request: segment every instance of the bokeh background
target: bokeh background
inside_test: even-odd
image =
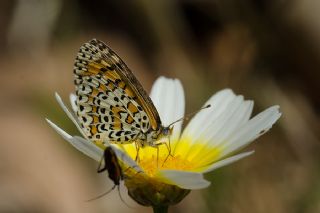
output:
[[[81,45],[94,37],[104,41],[116,51],[133,71],[148,92],[154,80],[161,75],[180,79],[185,87],[187,112],[195,111],[215,92],[226,87],[232,88],[235,92],[255,101],[255,113],[275,104],[280,105],[283,115],[270,132],[260,138],[247,149],[256,149],[255,155],[205,176],[213,182],[209,188],[193,192],[179,204],[171,208],[170,212],[198,212],[255,213],[274,212],[307,213],[320,212],[320,151],[319,147],[320,67],[320,2],[316,0],[167,0],[160,1],[138,0],[125,1],[87,0],[3,0],[0,4],[0,203],[0,212],[152,212],[149,208],[138,206],[126,194],[125,188],[121,187],[121,193],[127,203],[134,208],[129,208],[122,203],[116,190],[101,199],[90,202],[84,202],[109,189],[112,185],[105,174],[96,174],[97,163],[81,154],[67,143],[49,127],[44,118],[49,118],[73,135],[79,134],[54,99],[54,91],[58,92],[66,100],[74,89],[72,72],[75,55]]]

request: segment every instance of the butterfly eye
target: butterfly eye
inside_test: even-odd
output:
[[[166,136],[171,135],[173,127],[165,127],[163,130],[163,135],[164,135]]]

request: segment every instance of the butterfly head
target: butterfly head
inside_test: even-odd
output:
[[[164,127],[163,128],[161,133],[163,136],[164,137],[168,137],[172,134],[173,130],[173,126],[171,124],[170,126]]]
[[[161,144],[167,142],[169,139],[170,141],[170,136],[172,135],[173,129],[173,125],[171,125],[164,127],[160,128],[157,138],[158,143],[156,144]]]
[[[157,147],[159,144],[162,144],[166,142],[164,140],[169,138],[171,135],[173,130],[173,126],[169,125],[171,126],[165,127],[161,126],[158,130],[154,131],[155,130],[151,131],[151,130],[147,132],[146,137],[146,141],[147,141],[149,146]]]

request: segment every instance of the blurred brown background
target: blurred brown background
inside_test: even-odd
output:
[[[218,170],[206,176],[213,184],[207,189],[193,192],[177,206],[170,208],[171,212],[227,212],[243,213],[320,212],[320,161],[319,157],[320,57],[320,2],[316,0],[242,0],[174,0],[155,1],[141,0],[124,1],[82,0],[22,0],[10,1],[0,2],[0,134],[0,212],[151,212],[151,209],[138,206],[127,196],[123,186],[122,197],[135,208],[130,209],[122,203],[116,190],[103,198],[92,202],[84,202],[109,189],[112,185],[105,174],[96,174],[97,163],[81,154],[67,143],[49,127],[44,118],[49,118],[72,134],[79,134],[54,99],[54,91],[59,92],[66,102],[73,89],[73,62],[80,45],[94,37],[104,41],[120,55],[148,91],[156,78],[161,75],[181,79],[186,93],[187,113],[196,110],[215,92],[226,87],[231,87],[235,92],[255,101],[255,113],[275,104],[279,104],[284,115],[271,131],[248,148],[257,150],[254,155],[237,163]]]

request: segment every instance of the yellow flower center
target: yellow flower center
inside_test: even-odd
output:
[[[204,169],[218,158],[221,152],[220,147],[211,147],[200,142],[198,143],[192,143],[192,138],[186,138],[188,139],[180,140],[178,144],[177,144],[172,147],[170,156],[167,146],[163,145],[159,145],[157,148],[148,146],[139,149],[138,159],[138,163],[140,167],[144,170],[146,174],[152,177],[156,176],[157,172],[160,170],[166,169],[184,171],[189,171],[200,172],[204,170]],[[136,159],[137,154],[137,150],[134,144],[121,145],[123,147],[132,159]]]
[[[175,156],[173,156],[166,154],[168,155],[161,155],[157,157],[157,155],[153,155],[149,157],[144,158],[139,161],[139,164],[149,176],[153,177],[159,169],[163,169],[184,170],[190,170],[194,168],[194,164],[190,161],[187,160],[183,158],[179,155]]]

